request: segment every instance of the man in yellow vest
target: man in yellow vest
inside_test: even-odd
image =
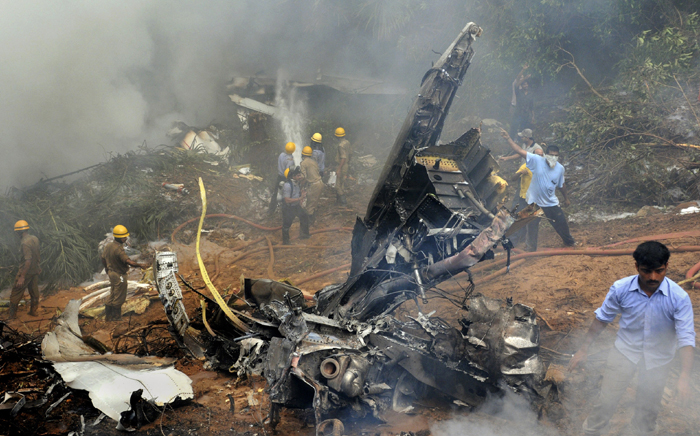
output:
[[[520,212],[528,206],[526,199],[526,195],[532,180],[533,176],[532,172],[527,167],[526,163],[523,163],[520,168],[516,171],[515,176],[520,178],[519,190],[516,198],[513,202],[515,206],[513,212]],[[516,245],[527,236],[527,227],[523,227],[512,235],[509,238],[513,245]],[[538,148],[539,149],[534,149],[533,153],[540,156],[544,156],[542,149]]]

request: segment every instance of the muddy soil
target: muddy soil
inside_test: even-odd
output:
[[[388,414],[387,421],[345,419],[347,435],[391,435],[405,432],[441,434],[577,434],[601,382],[604,359],[613,342],[616,328],[608,328],[594,345],[591,359],[581,370],[570,374],[565,368],[571,353],[575,352],[596,309],[615,280],[635,273],[632,257],[551,256],[528,259],[507,273],[477,286],[476,291],[491,297],[506,298],[534,307],[540,317],[542,353],[558,385],[561,407],[552,409],[538,420],[527,413],[511,411],[494,415],[487,410],[470,411],[437,394],[420,401],[409,415]],[[224,219],[206,220],[202,255],[210,276],[222,295],[238,291],[240,276],[288,279],[310,295],[329,284],[345,281],[349,266],[351,231],[357,215],[362,215],[373,186],[352,185],[347,208],[336,206],[333,191],[326,190],[314,229],[332,229],[313,234],[309,240],[298,241],[298,224],[292,226],[292,248],[281,248],[281,231],[263,231],[243,223]],[[165,410],[157,420],[131,434],[138,435],[271,435],[271,429],[264,423],[269,409],[263,378],[236,380],[232,374],[204,370],[203,363],[176,352],[177,368],[192,377],[196,399],[186,406]],[[108,418],[93,426],[100,412],[92,407],[86,392],[75,391],[46,418],[46,407],[22,411],[14,420],[8,412],[0,411],[0,435],[30,435],[63,434],[80,429],[80,415],[86,420],[85,435],[116,435],[115,422]],[[700,214],[682,216],[670,213],[642,218],[633,218],[606,222],[572,223],[572,234],[586,249],[644,236],[700,229]],[[30,352],[18,349],[12,363],[0,368],[0,392],[24,389],[31,401],[52,384],[43,368],[49,365],[21,357]],[[9,322],[7,327],[39,342],[42,335],[53,328],[53,318],[69,301],[86,295],[82,288],[72,288],[43,299],[39,318],[29,317],[22,307],[17,320]],[[111,346],[116,338],[135,327],[166,320],[162,306],[156,299],[143,315],[129,315],[119,322],[106,323],[103,318],[80,318],[81,330]],[[669,379],[663,409],[659,418],[659,434],[698,434],[699,407],[679,405],[673,395],[678,373],[676,368]],[[197,223],[187,226],[169,245],[178,255],[181,274],[196,287],[203,287],[191,235]],[[278,434],[314,435],[312,415],[308,411],[284,410]],[[209,195],[210,207],[234,214],[240,196],[230,193],[231,186],[213,186]],[[627,434],[625,427],[631,417],[635,388],[632,384],[625,395],[611,425],[611,435]],[[688,269],[700,260],[699,253],[678,253],[671,256],[668,278],[681,281]],[[432,311],[447,320],[455,319],[458,309],[449,301],[433,296],[424,312]],[[562,247],[560,240],[549,224],[542,223],[539,245],[542,249]],[[190,319],[200,315],[200,296],[183,288]],[[443,284],[446,291],[459,296],[468,281],[464,273]],[[700,238],[666,239],[669,246],[700,245]],[[279,214],[269,219],[254,219],[263,227],[278,227],[281,221]],[[686,285],[694,303],[696,320],[700,319],[700,295]],[[696,370],[693,379],[696,398],[700,398],[700,377]],[[336,271],[302,283],[307,278],[331,269]],[[474,274],[476,280],[487,276],[497,268]],[[398,315],[415,312],[411,302]],[[240,190],[254,181],[236,180]],[[628,243],[616,248],[634,248],[637,243]]]

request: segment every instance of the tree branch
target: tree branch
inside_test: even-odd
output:
[[[576,64],[573,54],[559,46],[558,50],[564,52],[570,56],[571,60],[565,63],[558,67],[556,71],[558,72],[565,66],[575,69],[578,74],[588,86],[589,88],[594,94],[608,103],[611,103],[611,100],[599,93],[587,79],[579,68]]]

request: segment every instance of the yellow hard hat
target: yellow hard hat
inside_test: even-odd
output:
[[[20,220],[15,223],[14,228],[15,231],[22,231],[27,230],[30,228],[28,223],[24,220]]]
[[[302,155],[305,156],[312,156],[313,151],[311,147],[309,146],[305,146],[302,151]]]
[[[113,229],[113,236],[116,238],[124,238],[129,236],[128,230],[127,230],[125,226],[121,225],[116,225]]]
[[[345,128],[339,127],[336,129],[335,130],[335,136],[338,137],[344,137],[346,133],[344,129]]]
[[[287,178],[288,178],[288,175],[290,171],[290,168],[286,168],[288,169],[285,169],[284,173],[284,177]]]
[[[295,143],[291,142],[289,142],[285,145],[285,149],[286,153],[291,154],[295,151],[296,147]]]
[[[314,133],[311,138],[312,141],[318,143],[322,143],[322,135],[319,133]]]

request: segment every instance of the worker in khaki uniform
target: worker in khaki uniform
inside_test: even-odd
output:
[[[312,226],[315,222],[315,213],[324,187],[317,163],[312,156],[313,151],[311,147],[307,146],[302,151],[302,161],[300,165],[300,169],[306,183],[306,191],[307,195],[306,200],[306,204],[304,208],[309,216],[309,222]]]
[[[312,156],[316,161],[318,165],[320,175],[323,177],[325,169],[325,150],[322,144],[322,135],[319,133],[314,133],[311,138],[310,146],[312,150]]]
[[[337,147],[336,158],[337,167],[336,174],[337,178],[336,183],[337,203],[341,205],[346,205],[347,201],[345,195],[345,179],[348,174],[348,166],[351,152],[350,151],[350,142],[345,138],[346,134],[344,128],[338,127],[335,131],[335,136],[338,141]]]
[[[31,301],[31,307],[28,315],[38,316],[39,299],[40,297],[38,286],[38,276],[41,272],[40,263],[39,239],[35,236],[28,233],[29,225],[25,220],[20,220],[15,223],[14,229],[16,234],[20,239],[20,253],[22,260],[12,290],[10,298],[10,307],[8,315],[8,319],[14,319],[20,302],[24,294],[26,288],[29,292]]]
[[[127,273],[130,266],[136,267],[147,268],[147,264],[140,264],[130,259],[127,255],[123,246],[129,234],[126,228],[122,225],[116,225],[113,230],[114,240],[106,245],[101,256],[102,263],[109,277],[111,292],[105,305],[105,321],[117,321],[121,319],[121,307],[126,300],[127,290]]]

